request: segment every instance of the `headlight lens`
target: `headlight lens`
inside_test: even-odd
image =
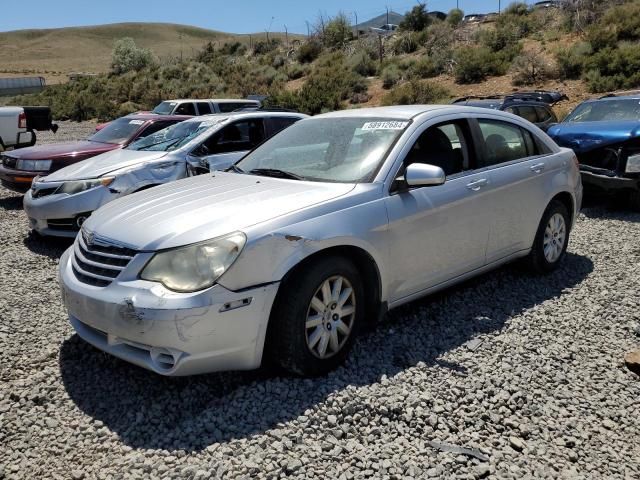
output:
[[[145,280],[160,282],[167,288],[179,292],[193,292],[210,287],[225,273],[238,257],[246,242],[246,236],[240,232],[235,233],[203,243],[186,247],[182,247],[162,252],[156,253],[142,271],[140,277]]]
[[[636,155],[632,155],[627,158],[626,173],[640,173],[640,154],[634,154]]]
[[[52,160],[28,160],[18,159],[15,167],[19,170],[36,171],[49,171],[51,166]]]
[[[59,187],[55,193],[65,193],[70,195],[75,194],[100,186],[107,186],[111,184],[115,179],[115,177],[106,177],[98,179],[86,180],[72,181],[66,182]]]

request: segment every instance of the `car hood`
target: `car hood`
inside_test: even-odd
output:
[[[121,145],[103,143],[88,141],[82,141],[78,142],[71,142],[48,145],[42,145],[24,148],[16,150],[10,152],[10,156],[15,158],[27,160],[50,159],[54,160],[96,155],[116,149],[121,148]]]
[[[548,132],[549,136],[561,146],[570,148],[579,153],[587,152],[592,150],[627,141],[640,136],[640,121],[601,121],[597,122],[568,122],[559,124],[551,127]]]
[[[117,242],[138,250],[156,250],[190,244],[206,240],[244,229],[262,222],[342,196],[353,190],[355,184],[307,182],[233,173],[217,172],[213,175],[202,175],[181,180],[132,194],[107,204],[92,214],[83,227],[99,237]]]
[[[167,155],[167,152],[150,151],[141,151],[120,149],[102,154],[75,164],[70,165],[55,172],[42,179],[44,181],[63,181],[96,178],[118,170],[139,164],[160,159]]]

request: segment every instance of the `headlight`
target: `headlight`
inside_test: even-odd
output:
[[[634,154],[636,155],[632,155],[627,158],[626,173],[640,173],[640,154]]]
[[[71,181],[63,183],[57,190],[55,193],[59,193],[74,194],[78,193],[100,186],[108,186],[114,181],[115,177],[106,177],[98,179],[88,180]]]
[[[18,159],[15,167],[19,170],[36,171],[49,171],[51,166],[52,160],[28,160]]]
[[[140,275],[142,279],[161,283],[168,289],[180,292],[193,292],[210,287],[225,273],[238,257],[246,242],[246,236],[240,232],[235,233],[203,243],[156,253],[144,268]]]

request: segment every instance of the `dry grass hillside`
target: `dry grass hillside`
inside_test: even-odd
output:
[[[44,76],[49,83],[60,83],[66,80],[68,73],[77,71],[101,73],[109,70],[114,40],[125,37],[133,38],[138,46],[150,49],[160,59],[171,57],[180,57],[181,53],[186,57],[191,57],[209,41],[221,44],[229,41],[250,42],[250,35],[237,35],[185,25],[157,23],[122,23],[107,25],[50,29],[0,32],[0,76],[18,76],[26,74],[36,74]],[[265,33],[260,33],[251,36],[253,40],[265,38]],[[284,34],[272,33],[271,38],[284,38]],[[290,39],[296,38],[290,34]]]

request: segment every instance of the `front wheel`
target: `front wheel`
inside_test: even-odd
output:
[[[569,239],[570,227],[570,217],[566,206],[560,202],[555,200],[550,203],[545,212],[538,228],[532,249],[527,259],[530,268],[537,273],[548,273],[556,269],[566,254]]]
[[[309,376],[321,375],[335,368],[345,360],[360,326],[364,315],[364,291],[358,270],[350,261],[342,257],[326,257],[297,272],[282,284],[277,303],[273,312],[269,348],[272,359],[287,371],[300,375]]]

